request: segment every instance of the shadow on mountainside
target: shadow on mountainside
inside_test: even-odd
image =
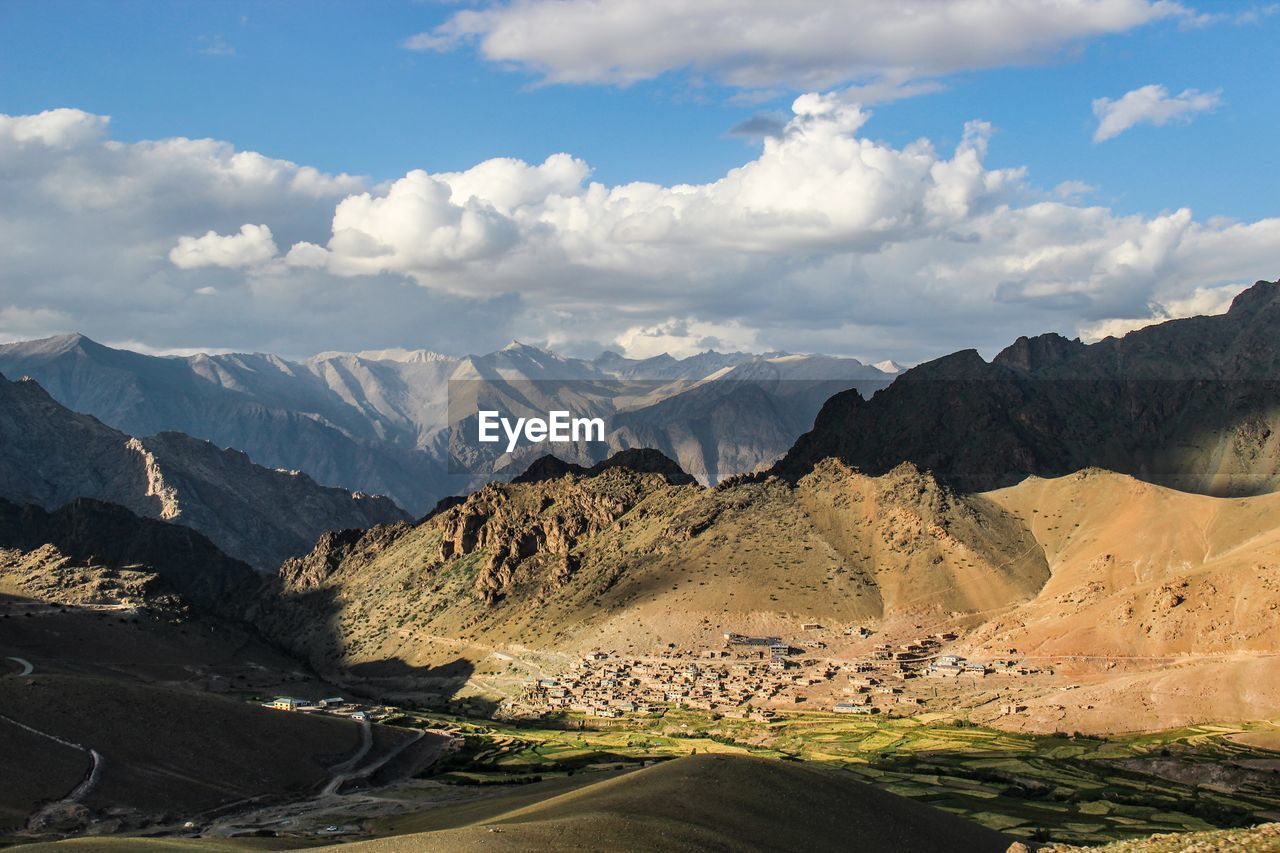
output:
[[[286,593],[278,577],[265,578],[243,563],[226,556],[212,542],[190,528],[138,516],[123,507],[90,499],[77,499],[50,513],[35,505],[20,506],[0,499],[0,549],[13,549],[14,558],[6,571],[14,582],[35,583],[51,597],[52,605],[32,600],[25,608],[5,608],[6,615],[26,621],[25,613],[69,607],[72,616],[81,611],[77,605],[124,596],[136,602],[171,607],[177,602],[161,604],[175,593],[203,614],[198,623],[219,637],[217,661],[223,663],[228,651],[223,638],[262,636],[288,656],[308,663],[317,674],[338,681],[354,680],[370,695],[404,694],[423,704],[442,706],[452,703],[475,669],[464,658],[439,666],[414,666],[397,658],[363,661],[350,669],[343,665],[344,654],[361,638],[348,636],[340,618],[343,607],[328,587]],[[359,541],[366,532],[355,530],[325,534],[324,541]],[[96,642],[82,650],[86,661],[102,655]],[[250,643],[243,647],[262,657],[263,646]],[[138,649],[135,665],[143,665],[149,654]],[[276,606],[283,596],[289,597],[289,608]],[[166,647],[158,647],[152,654],[163,657]],[[34,554],[41,548],[52,548],[49,554]],[[198,664],[198,654],[183,663]],[[391,536],[404,526],[390,526]],[[102,613],[89,619],[100,621],[107,617]]]
[[[262,598],[248,611],[247,618],[267,639],[302,659],[320,676],[364,696],[410,707],[457,709],[458,696],[475,671],[475,663],[462,657],[437,665],[416,665],[394,655],[381,657],[361,651],[366,642],[380,643],[380,637],[362,631],[360,622],[344,624],[345,604],[332,586],[290,587],[289,578],[278,576],[271,579]],[[484,714],[495,709],[495,705],[469,696],[466,711]],[[326,536],[317,549],[323,549],[323,541],[334,541],[363,531],[338,531]]]
[[[1018,340],[987,363],[974,349],[958,352],[911,369],[866,401],[854,391],[835,395],[823,407],[812,428],[770,472],[796,481],[824,459],[834,457],[870,475],[882,475],[903,462],[912,462],[961,491],[983,491],[1012,485],[1029,476],[1057,477],[1095,466],[1180,490],[1222,496],[1245,496],[1278,490],[1280,480],[1280,283],[1261,282],[1238,296],[1227,314],[1172,321],[1088,345],[1052,334]]]
[[[50,513],[35,505],[18,505],[0,498],[0,547],[29,552],[43,545],[52,545],[63,555],[80,563],[116,569],[144,566],[153,571],[192,605],[226,616],[237,615],[262,585],[262,577],[246,564],[225,555],[203,535],[187,527],[140,517],[122,506],[81,497]]]
[[[387,698],[395,697],[412,704],[441,709],[462,710],[487,716],[496,709],[498,703],[476,697],[457,698],[459,692],[465,687],[475,670],[474,663],[461,656],[447,663],[435,666],[422,666],[412,665],[399,658],[390,658],[353,664],[344,670],[343,680],[377,696]]]

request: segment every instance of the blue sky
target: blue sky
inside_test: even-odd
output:
[[[492,157],[510,157],[535,165],[562,151],[590,167],[590,179],[610,188],[633,182],[709,184],[760,156],[762,141],[731,132],[756,115],[783,124],[792,118],[792,101],[804,92],[839,93],[886,73],[850,46],[851,73],[806,67],[804,58],[741,59],[726,26],[726,60],[704,59],[697,44],[633,50],[638,79],[622,85],[593,69],[593,56],[609,49],[609,32],[566,35],[565,62],[536,44],[522,55],[522,39],[559,39],[504,5],[415,2],[85,2],[6,0],[0,6],[0,113],[23,117],[62,107],[111,118],[104,138],[125,143],[180,137],[223,140],[236,148],[329,172],[363,176],[368,190],[417,170],[460,173]],[[1274,55],[1280,17],[1267,3],[1171,4],[1144,0],[1072,0],[1113,16],[1090,32],[1027,36],[1027,48],[1014,58],[972,52],[917,74],[939,91],[866,104],[855,135],[897,152],[924,137],[944,160],[957,148],[969,120],[990,122],[982,164],[987,173],[1026,169],[1016,192],[985,203],[1028,205],[1068,180],[1090,187],[1066,198],[1078,209],[1101,205],[1118,229],[1134,214],[1158,232],[1160,215],[1190,207],[1193,230],[1225,217],[1247,224],[1270,221],[1279,189],[1273,150],[1280,128]],[[650,337],[688,347],[702,342],[792,348],[807,340],[861,354],[929,355],[922,342],[896,347],[901,316],[867,279],[884,254],[871,259],[856,231],[841,232],[845,247],[817,257],[810,241],[770,250],[802,293],[819,267],[844,281],[860,311],[834,330],[828,318],[835,294],[814,294],[813,321],[778,319],[779,311],[727,262],[702,300],[675,299],[661,285],[594,261],[571,265],[592,294],[629,285],[640,298],[603,300],[581,294],[544,296],[492,265],[466,284],[439,265],[340,269],[323,225],[350,187],[335,187],[322,206],[300,221],[266,221],[269,207],[211,211],[207,228],[225,237],[247,223],[269,226],[277,262],[299,241],[330,248],[326,271],[338,276],[399,275],[441,303],[516,306],[483,330],[575,346],[565,315],[626,317],[591,335],[587,348]],[[1110,294],[1099,284],[1013,282],[1019,302],[1029,305],[1049,288],[1066,289],[1028,313],[1007,315],[1008,287],[990,291],[999,304],[991,335],[1056,328],[1071,333],[1108,320],[1173,315],[1176,304],[1208,304],[1197,289],[1239,285],[1247,277],[1213,264],[1210,272],[1189,272],[1178,290],[1160,292],[1155,264],[1140,287],[1126,273]],[[1139,119],[1112,138],[1095,143],[1094,99],[1120,97],[1155,84],[1173,98],[1190,89],[1217,101],[1159,126]],[[0,334],[35,334],[56,316],[83,327],[68,288],[19,298],[15,282],[0,292]],[[199,260],[138,274],[189,293],[226,291],[267,273],[251,263]],[[102,334],[159,348],[220,347],[224,340],[191,340],[191,324],[134,314]],[[332,347],[321,325],[306,331],[222,335],[228,346]],[[417,342],[407,327],[373,322],[358,339],[373,347]],[[480,34],[457,36],[459,15],[497,10]],[[808,6],[875,16],[885,3],[844,1]],[[891,58],[918,69],[932,61],[906,46]],[[446,49],[409,50],[404,42],[421,32]],[[39,204],[5,213],[35,223]],[[205,233],[194,223],[162,240]],[[1270,230],[1250,247],[1267,257]],[[868,311],[880,312],[875,330],[861,329]],[[679,31],[680,13],[653,25]],[[1010,23],[1013,41],[1035,26]],[[1032,0],[1002,0],[1015,14]],[[639,21],[635,40],[657,39]],[[496,214],[518,221],[517,215],[494,202]],[[492,245],[510,251],[499,227]],[[965,311],[982,316],[964,290]],[[705,335],[679,326],[702,322]]]
[[[486,63],[466,48],[446,53],[411,52],[398,47],[406,38],[446,20],[455,6],[420,2],[84,2],[7,0],[0,9],[0,111],[16,115],[66,105],[112,116],[116,138],[131,140],[181,135],[232,140],[241,147],[329,170],[393,179],[413,168],[452,171],[498,155],[537,161],[562,150],[584,158],[600,181],[702,182],[741,162],[748,142],[727,132],[756,112],[785,112],[794,91],[755,105],[735,103],[732,87],[696,84],[677,71],[633,86],[539,85],[535,75]],[[1079,45],[1043,64],[963,73],[947,81],[943,92],[878,106],[866,133],[899,145],[923,135],[943,146],[954,143],[967,119],[987,119],[999,130],[988,162],[995,167],[1026,165],[1040,186],[1078,179],[1099,188],[1098,199],[1122,211],[1151,212],[1189,204],[1198,214],[1251,218],[1273,213],[1280,172],[1267,162],[1280,126],[1280,74],[1268,58],[1280,38],[1280,16],[1272,14],[1247,23],[1187,27],[1170,20]],[[1091,99],[1120,94],[1150,83],[1222,92],[1224,106],[1182,127],[1137,129],[1107,144],[1093,145]]]

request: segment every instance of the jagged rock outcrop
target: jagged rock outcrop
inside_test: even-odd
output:
[[[838,394],[826,402],[811,431],[803,436],[772,472],[796,480],[823,459],[834,457],[868,473],[879,475],[908,460],[964,491],[979,491],[1014,484],[1028,475],[1059,476],[1090,467],[1101,467],[1186,491],[1234,497],[1280,490],[1280,283],[1260,282],[1238,296],[1226,315],[1174,320],[1088,345],[1052,334],[1020,339],[988,363],[972,350],[959,352],[906,371],[892,385],[866,400],[855,391]]]
[[[350,529],[324,532],[309,553],[288,559],[282,564],[278,574],[280,586],[296,593],[318,588],[347,560],[366,560],[380,553],[412,528],[406,522],[389,525],[380,525],[367,529]]]
[[[590,469],[548,462],[555,457],[545,457],[516,484],[492,484],[434,520],[441,530],[439,556],[442,561],[482,552],[486,555],[473,587],[475,594],[488,604],[509,593],[516,584],[521,563],[536,557],[552,566],[543,581],[547,590],[563,585],[578,564],[573,552],[579,541],[599,534],[631,509],[657,478],[668,485],[689,485],[694,481],[656,451],[622,453]],[[538,485],[537,489],[519,489],[521,484]],[[636,470],[629,463],[636,463],[642,470]]]
[[[119,504],[139,516],[169,521],[201,532],[225,552],[263,571],[274,571],[285,558],[306,552],[323,531],[404,520],[407,516],[388,499],[319,486],[306,475],[263,468],[252,463],[247,455],[177,433],[164,433],[144,438],[131,437],[106,426],[91,416],[77,414],[56,403],[34,380],[12,382],[0,376],[0,497],[21,504],[35,504],[50,511],[80,497]]]
[[[695,478],[686,473],[679,465],[660,451],[647,448],[637,448],[619,451],[606,459],[589,467],[564,461],[553,455],[542,456],[531,463],[524,473],[514,478],[512,482],[526,483],[557,479],[569,474],[585,477],[592,477],[614,468],[623,468],[639,474],[651,473],[662,475],[670,485],[684,485],[696,482]]]

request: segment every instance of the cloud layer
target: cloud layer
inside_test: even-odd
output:
[[[600,184],[582,160],[560,153],[538,164],[497,158],[460,172],[413,171],[381,186],[236,149],[226,142],[177,138],[125,144],[109,139],[107,119],[74,110],[0,119],[0,269],[0,337],[28,337],[78,329],[105,340],[137,341],[155,349],[205,347],[270,350],[297,355],[323,350],[416,346],[456,352],[492,349],[513,336],[581,351],[607,344],[645,355],[713,346],[814,351],[914,360],[973,345],[989,351],[1022,333],[1100,331],[1224,300],[1243,285],[1272,270],[1280,220],[1198,222],[1188,209],[1136,217],[1074,202],[1088,187],[1040,191],[1017,169],[990,169],[984,162],[992,128],[970,121],[957,148],[941,152],[925,139],[898,148],[863,136],[870,114],[841,93],[801,95],[780,131],[761,140],[758,155],[705,185]]]
[[[866,103],[920,91],[921,81],[960,71],[1042,61],[1067,46],[1089,38],[1123,32],[1167,16],[1188,19],[1192,13],[1171,0],[923,0],[848,0],[803,4],[756,0],[615,0],[524,0],[459,11],[438,28],[409,38],[404,45],[413,50],[446,50],[471,42],[486,60],[524,68],[553,83],[630,83],[685,69],[733,86],[752,89],[780,87],[803,90],[860,82],[859,99]]]
[[[1159,127],[1175,122],[1190,122],[1195,115],[1214,109],[1221,101],[1220,93],[1188,89],[1173,97],[1163,85],[1148,85],[1128,92],[1114,100],[1105,97],[1096,99],[1092,103],[1093,112],[1099,123],[1093,137],[1094,143],[1111,139],[1139,124],[1149,124]]]

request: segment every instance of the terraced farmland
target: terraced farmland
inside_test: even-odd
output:
[[[467,744],[447,774],[462,784],[524,782],[698,753],[727,752],[837,765],[865,781],[1010,834],[1036,840],[1088,845],[1160,834],[1252,825],[1280,812],[1280,780],[1274,772],[1250,769],[1256,765],[1280,767],[1280,754],[1232,740],[1245,733],[1255,740],[1277,730],[1275,725],[1199,726],[1148,735],[1102,739],[1063,735],[1047,736],[1002,732],[973,726],[939,714],[907,719],[850,718],[842,715],[795,714],[766,723],[712,718],[684,711],[670,711],[664,717],[596,729],[586,720],[567,718],[558,727],[469,721],[456,718],[444,722],[466,736]]]

